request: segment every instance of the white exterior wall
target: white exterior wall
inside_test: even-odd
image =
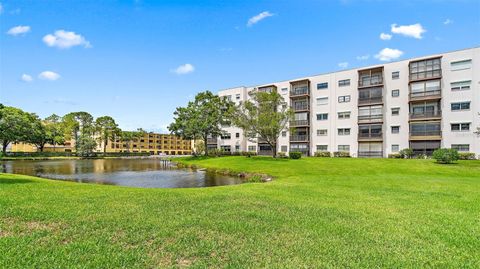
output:
[[[434,57],[441,56],[442,70],[442,97],[441,101],[442,119],[442,147],[449,147],[453,144],[470,144],[470,151],[480,155],[480,137],[473,133],[480,124],[480,47],[428,56],[348,70],[267,84],[276,86],[278,91],[284,98],[287,104],[290,105],[290,82],[305,79],[310,80],[310,153],[314,154],[317,145],[328,145],[328,151],[333,152],[338,151],[338,145],[350,145],[350,155],[357,156],[358,146],[358,71],[378,67],[383,67],[384,88],[383,93],[383,152],[385,157],[392,153],[392,145],[399,145],[399,149],[409,148],[409,62]],[[249,146],[255,146],[258,151],[257,142],[247,141],[240,128],[230,127],[224,129],[233,136],[229,141],[219,139],[219,145],[231,145],[233,152],[236,144],[240,144],[240,151],[247,151]],[[243,101],[250,99],[248,92],[263,85],[248,87],[240,87],[219,91],[220,96],[231,95],[234,102]],[[472,59],[472,68],[453,72],[450,65],[451,61],[467,60]],[[470,90],[454,91],[450,90],[450,82],[471,80]],[[465,111],[451,112],[451,102],[470,101],[470,110]],[[450,123],[470,123],[470,132],[451,132]],[[288,129],[285,137],[280,136],[278,142],[278,153],[283,146],[290,146],[289,139],[290,133]],[[328,113],[328,121],[317,121],[316,117],[317,113]],[[338,128],[350,128],[350,135],[338,136]],[[328,97],[328,105],[316,105],[318,97]],[[338,119],[338,112],[346,112],[350,111],[350,119]],[[338,103],[338,96],[350,95],[350,102]],[[338,80],[350,79],[350,86],[339,87]],[[329,133],[325,136],[317,136],[317,129],[327,129]],[[317,90],[317,84],[328,82],[328,89]],[[393,117],[390,109],[400,107],[400,115]],[[400,126],[399,134],[392,134],[391,126]],[[400,77],[392,80],[392,72],[400,71]],[[398,89],[400,93],[399,97],[392,97],[392,91]],[[241,94],[241,100],[235,100],[235,94]],[[240,132],[240,139],[235,138],[236,132]],[[285,87],[288,91],[282,91]]]

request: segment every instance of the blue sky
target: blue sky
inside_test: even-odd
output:
[[[106,115],[113,116],[123,129],[143,128],[154,131],[166,131],[164,127],[171,122],[175,107],[184,105],[197,92],[208,89],[213,91],[236,86],[253,85],[343,69],[476,46],[480,45],[480,1],[408,1],[353,0],[333,1],[180,1],[44,1],[0,0],[0,102],[38,113],[42,118],[54,113],[61,115],[73,111],[88,111],[96,117]]]

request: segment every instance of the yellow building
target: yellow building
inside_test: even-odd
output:
[[[184,140],[174,135],[168,134],[149,133],[145,133],[142,137],[131,140],[133,141],[126,142],[118,140],[108,142],[106,152],[147,152],[153,155],[163,154],[172,155],[190,155],[192,152],[192,146],[190,140]]]
[[[115,152],[120,152],[149,153],[153,155],[163,154],[172,155],[190,155],[192,152],[192,144],[190,140],[184,140],[174,135],[169,134],[145,133],[142,137],[134,139],[131,141],[125,142],[118,139],[114,141],[109,141],[107,144],[106,152],[110,153]],[[44,152],[75,152],[74,141],[68,141],[63,145],[58,145],[54,146],[47,143],[44,147]],[[36,145],[22,143],[11,144],[11,152],[38,152]],[[103,143],[98,143],[96,152],[103,152]]]

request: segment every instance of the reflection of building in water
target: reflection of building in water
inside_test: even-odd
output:
[[[132,139],[131,141],[122,141],[119,139],[115,139],[107,143],[106,151],[109,153],[116,152],[120,153],[124,152],[143,153],[149,153],[153,155],[163,154],[172,155],[189,155],[192,151],[192,144],[190,140],[184,140],[174,135],[168,134],[146,133],[141,137]],[[64,145],[55,145],[46,144],[44,148],[44,152],[75,152],[74,140],[66,142]],[[37,147],[31,144],[18,143],[11,145],[11,152],[38,152]],[[96,152],[103,152],[103,143],[98,143]]]

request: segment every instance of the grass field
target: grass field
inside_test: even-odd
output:
[[[286,268],[353,267],[422,268],[429,267],[452,268],[480,268],[480,161],[464,161],[451,165],[439,165],[430,160],[307,158],[296,160],[263,158],[225,157],[209,159],[182,159],[187,163],[194,163],[203,167],[228,168],[238,171],[267,173],[274,176],[274,181],[267,183],[251,183],[233,186],[196,189],[143,189],[53,181],[17,175],[0,174],[0,268],[46,267],[51,268],[173,267]]]

